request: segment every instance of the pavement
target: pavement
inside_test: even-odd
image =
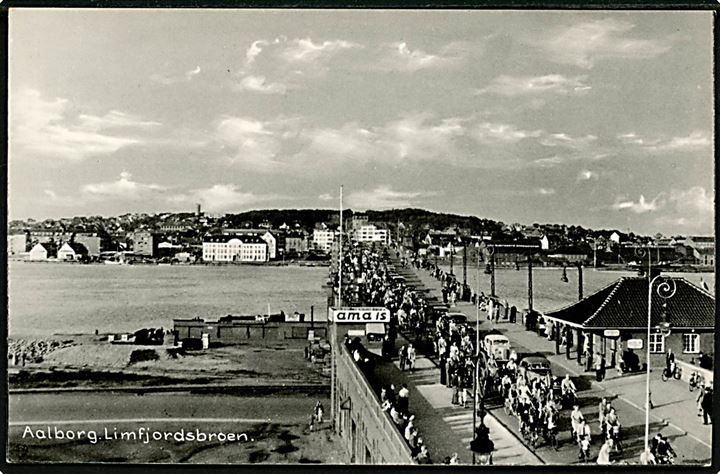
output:
[[[622,453],[616,452],[610,457],[613,462],[637,462],[644,445],[645,421],[645,378],[642,374],[620,376],[613,370],[608,371],[609,378],[601,382],[595,381],[594,372],[587,372],[574,360],[567,360],[565,354],[555,355],[555,343],[525,329],[521,323],[493,322],[487,320],[485,313],[480,312],[480,329],[485,331],[495,328],[506,335],[519,356],[530,353],[544,355],[551,363],[553,374],[558,375],[570,374],[579,390],[581,409],[589,422],[594,436],[591,452],[595,457],[601,444],[597,412],[597,405],[602,397],[608,397],[617,411],[622,427],[624,449]],[[651,373],[651,390],[654,407],[650,414],[650,437],[661,431],[670,441],[678,456],[676,464],[706,464],[711,462],[712,425],[703,425],[701,417],[696,416],[696,392],[690,393],[686,383],[678,381],[662,382],[658,373]],[[564,410],[561,418],[558,451],[540,444],[532,454],[544,464],[578,464],[577,448],[570,438],[567,418],[570,411]],[[486,424],[494,423],[498,428],[496,446],[511,443],[524,446],[524,442],[518,431],[517,420],[505,414],[499,402],[496,408],[489,407],[490,414],[486,420]],[[400,269],[398,264],[397,269],[404,275],[412,275],[415,282],[430,290],[427,294],[434,297],[440,295],[441,284],[428,271],[411,267]],[[443,397],[440,393],[447,388],[426,383],[418,391],[430,399],[439,401]],[[458,302],[451,310],[466,313],[471,324],[476,322],[476,306],[470,302]],[[456,418],[450,418],[442,421],[457,423]],[[497,293],[502,299],[502,287],[497,287]],[[507,464],[522,464],[518,458]],[[472,410],[470,410],[470,434],[472,422]],[[491,426],[491,436],[495,436],[495,430]]]

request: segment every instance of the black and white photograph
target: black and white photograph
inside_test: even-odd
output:
[[[670,465],[709,466],[712,462],[716,311],[715,307],[714,10],[508,9],[12,8],[8,9],[7,297],[7,465],[139,465],[481,465],[485,468],[551,465],[579,471],[597,465],[666,470]]]

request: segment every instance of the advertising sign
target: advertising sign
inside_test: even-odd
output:
[[[642,349],[643,347],[643,340],[641,339],[631,339],[627,341],[627,348],[630,349]]]
[[[603,336],[606,337],[617,337],[620,335],[620,331],[616,329],[606,329],[605,331],[604,329]]]
[[[345,308],[331,308],[329,312],[329,321],[337,323],[369,323],[373,322],[380,323],[390,323],[390,312],[387,308],[379,307],[347,307]]]

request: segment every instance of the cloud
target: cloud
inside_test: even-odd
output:
[[[710,193],[706,191],[704,187],[696,186],[683,191],[677,190],[671,190],[668,200],[675,205],[676,211],[687,214],[712,214],[714,211],[714,196]]]
[[[712,140],[708,133],[696,130],[685,136],[681,136],[649,139],[644,137],[639,136],[634,132],[626,133],[617,135],[618,141],[625,145],[636,146],[649,151],[656,152],[679,151],[693,151],[703,149],[712,146]]]
[[[664,193],[661,193],[651,201],[647,201],[642,194],[637,202],[620,197],[617,198],[615,202],[611,207],[615,210],[621,211],[628,210],[638,214],[642,214],[655,211],[662,209],[665,205]]]
[[[349,194],[347,198],[347,204],[354,208],[365,209],[381,209],[411,207],[420,196],[429,196],[435,193],[406,192],[396,191],[385,185],[382,185],[372,190],[357,191]]]
[[[245,58],[245,67],[252,67],[261,55],[280,59],[287,64],[311,64],[326,61],[342,51],[362,47],[356,43],[340,39],[326,40],[317,43],[309,37],[289,39],[284,36],[280,36],[271,41],[262,39],[254,41],[246,50]]]
[[[597,140],[598,137],[594,135],[587,135],[583,137],[573,137],[565,133],[552,133],[548,134],[545,134],[540,138],[539,143],[545,146],[552,147],[582,148]]]
[[[611,18],[584,22],[554,31],[542,38],[537,38],[532,42],[545,52],[548,59],[561,64],[569,64],[588,69],[592,68],[596,61],[610,58],[635,59],[654,58],[664,53],[670,49],[670,42],[665,39],[651,39],[635,38],[627,36],[636,26],[628,22]]]
[[[515,143],[521,140],[534,137],[540,137],[542,131],[538,130],[530,131],[522,130],[511,124],[483,122],[478,124],[474,129],[472,135],[481,143],[487,144],[494,143]]]
[[[204,209],[210,212],[225,212],[245,210],[249,205],[264,201],[278,198],[278,196],[269,194],[264,195],[260,195],[247,191],[242,191],[237,185],[231,184],[216,184],[211,187],[193,190],[183,194],[179,194],[169,197],[168,201],[174,204],[187,205],[189,204],[200,203]]]
[[[278,158],[283,145],[282,140],[282,130],[275,121],[261,121],[250,118],[240,117],[225,117],[216,124],[214,133],[215,139],[220,145],[225,156],[229,158],[231,162],[246,166],[248,172],[268,172],[277,170],[279,165]]]
[[[45,156],[79,161],[94,156],[111,154],[126,146],[148,141],[139,134],[162,124],[152,121],[145,121],[138,117],[113,110],[101,116],[87,114],[73,115],[74,106],[68,99],[58,98],[47,100],[42,97],[39,91],[32,89],[24,89],[11,97],[11,128],[10,141],[12,145],[17,146],[16,155],[22,157],[25,152]]]
[[[82,195],[89,198],[97,198],[102,199],[107,198],[137,200],[145,199],[152,195],[163,192],[168,188],[155,184],[144,184],[132,180],[132,176],[128,171],[123,171],[120,175],[119,179],[115,181],[95,183],[83,185],[80,189]]]
[[[180,75],[167,75],[155,74],[151,75],[150,79],[154,82],[165,85],[169,85],[179,83],[192,81],[191,80],[202,72],[200,66],[197,66],[193,69],[187,71]]]
[[[475,92],[478,94],[494,94],[506,96],[514,96],[547,93],[552,93],[565,95],[570,94],[579,94],[584,93],[593,88],[586,84],[587,76],[575,76],[569,77],[559,74],[551,74],[542,76],[511,76],[503,75],[496,78],[486,87]]]
[[[360,47],[359,45],[345,40],[327,40],[320,43],[316,43],[310,38],[305,38],[301,39],[295,39],[288,42],[289,46],[285,48],[281,55],[286,61],[308,63],[313,62],[330,57],[343,50]]]
[[[330,201],[335,199],[337,198],[328,193],[324,193],[318,196],[319,201],[320,200],[323,201]]]
[[[406,42],[396,42],[386,46],[386,51],[384,56],[378,64],[379,69],[387,71],[395,71],[412,72],[425,69],[446,67],[457,63],[461,61],[462,57],[456,53],[452,53],[451,50],[457,49],[457,44],[452,43],[444,48],[444,50],[438,54],[433,54],[427,53],[419,49],[411,50]]]
[[[590,170],[581,170],[578,175],[577,180],[580,181],[584,181],[597,180],[599,179],[599,175],[595,172]]]
[[[542,195],[552,195],[556,194],[556,190],[552,188],[545,188],[541,187],[536,190],[537,194]]]
[[[287,86],[281,83],[273,82],[267,82],[265,76],[258,76],[251,75],[244,77],[236,87],[236,90],[256,92],[266,94],[284,94],[287,90]]]

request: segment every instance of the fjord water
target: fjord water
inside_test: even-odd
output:
[[[323,287],[327,279],[327,267],[221,266],[86,265],[9,262],[9,333],[10,337],[43,336],[57,334],[134,331],[144,327],[172,328],[172,319],[199,317],[213,320],[228,314],[266,314],[269,302],[272,313],[297,311],[309,315],[313,305],[316,320],[325,320],[327,292]],[[562,270],[557,268],[533,268],[534,308],[540,311],[554,310],[577,300],[577,269],[567,269],[568,283],[561,282]],[[527,268],[501,269],[496,272],[496,294],[519,308],[527,308]],[[633,272],[604,271],[586,268],[584,272],[584,292],[586,296],[623,276],[636,276]],[[684,277],[699,286],[702,277],[714,294],[715,275],[711,273],[667,273],[674,277]],[[479,273],[480,291],[490,294],[489,276],[483,273],[484,266]],[[476,268],[467,268],[467,283],[476,289]],[[462,266],[456,264],[453,271],[462,282]]]
[[[552,267],[533,267],[533,308],[541,312],[555,310],[576,302],[578,295],[578,270],[574,267],[568,267],[567,271],[568,283],[561,281],[562,268]],[[513,265],[511,268],[501,268],[496,270],[496,295],[502,299],[507,299],[508,303],[522,309],[528,307],[528,274],[527,267],[522,267],[517,271]],[[583,268],[583,294],[587,296],[605,287],[621,277],[638,277],[637,272],[617,271],[589,268]],[[701,279],[708,285],[710,293],[715,294],[715,273],[692,273],[670,272],[663,274],[675,278],[684,278],[694,284],[702,287]],[[467,283],[476,291],[479,277],[479,290],[487,295],[490,295],[490,276],[484,273],[484,264],[479,271],[474,267],[467,269]],[[455,264],[453,270],[457,279],[463,282],[462,265]],[[449,266],[440,265],[444,271],[449,272]]]
[[[146,327],[172,328],[172,319],[199,317],[213,320],[229,314],[267,314],[268,302],[272,313],[297,311],[310,316],[310,308],[314,305],[315,318],[326,318],[327,291],[323,288],[329,271],[326,267],[220,266],[92,265],[10,262],[8,267],[9,305],[9,332],[10,337],[42,336],[81,333],[134,331]]]

